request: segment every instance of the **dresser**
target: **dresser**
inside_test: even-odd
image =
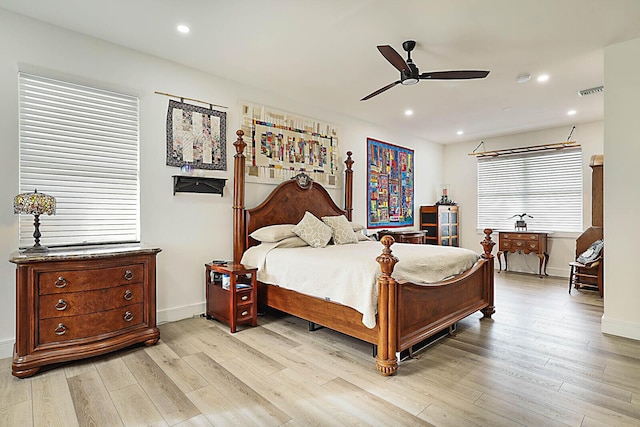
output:
[[[443,205],[438,204],[432,205],[420,206],[420,229],[426,231],[425,243],[430,244],[446,246],[459,246],[459,207],[456,205]]]
[[[539,259],[539,276],[542,277],[544,270],[544,275],[548,275],[546,271],[549,257],[547,250],[547,238],[550,232],[536,231],[517,231],[511,232],[503,231],[499,231],[499,249],[497,253],[497,257],[499,264],[499,271],[502,271],[502,266],[501,257],[504,256],[505,264],[505,272],[508,268],[507,253],[514,253],[518,252],[526,254],[534,253]]]
[[[160,333],[156,325],[156,256],[162,249],[142,246],[119,246],[76,249],[52,250],[41,254],[13,253],[9,261],[16,264],[16,339],[11,374],[21,378],[30,376],[38,372],[42,366],[104,354],[142,341],[147,345],[154,345],[159,339]]]
[[[394,238],[395,242],[401,243],[424,244],[427,234],[427,230],[403,231],[380,230],[377,233],[379,239],[386,235],[388,235]]]

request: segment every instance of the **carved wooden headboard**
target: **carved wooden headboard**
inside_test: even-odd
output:
[[[252,209],[245,210],[245,231],[246,238],[245,249],[258,243],[249,237],[249,234],[257,229],[268,225],[281,224],[295,224],[299,222],[307,211],[319,218],[326,216],[346,215],[347,212],[336,205],[324,187],[313,181],[306,175],[301,174],[296,177],[277,186],[269,196],[258,206]],[[301,182],[301,179],[308,179],[308,182]]]
[[[257,229],[268,225],[281,224],[295,224],[299,222],[307,210],[319,218],[325,216],[345,215],[348,219],[352,220],[352,165],[351,152],[347,152],[345,175],[345,210],[338,207],[324,187],[304,174],[300,174],[293,178],[278,185],[272,192],[261,204],[254,208],[246,210],[244,206],[245,164],[244,149],[246,145],[242,139],[244,133],[240,130],[236,132],[238,138],[234,145],[236,149],[234,160],[234,262],[239,263],[244,251],[258,242],[250,238],[249,234]]]

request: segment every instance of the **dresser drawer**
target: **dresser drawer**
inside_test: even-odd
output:
[[[129,305],[140,303],[144,302],[143,283],[134,283],[110,288],[81,292],[73,292],[43,295],[39,300],[39,317],[42,319],[58,317],[67,317],[99,312]]]
[[[39,321],[39,336],[37,339],[39,344],[44,344],[57,343],[77,339],[93,337],[94,338],[102,334],[111,333],[138,325],[144,324],[143,308],[143,304],[141,303],[90,314],[60,318],[55,318],[43,319]]]
[[[60,271],[52,272],[43,272],[38,275],[38,287],[40,295],[73,292],[105,288],[109,288],[120,285],[131,283],[143,282],[144,278],[144,266],[141,264],[132,264],[108,268],[104,268]]]

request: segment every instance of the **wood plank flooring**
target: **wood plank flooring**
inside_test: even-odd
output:
[[[381,377],[375,370],[370,345],[326,329],[308,332],[306,321],[274,313],[259,318],[259,327],[243,327],[235,334],[230,334],[227,326],[201,317],[161,325],[161,341],[154,347],[138,346],[104,356],[44,369],[34,377],[20,380],[10,376],[11,359],[0,360],[0,426],[209,426],[218,425],[269,426],[421,425],[456,426],[640,426],[640,342],[602,334],[599,329],[603,303],[595,291],[574,291],[569,296],[567,280],[504,272],[496,275],[496,313],[491,320],[481,320],[479,312],[459,323],[456,337],[445,337],[402,363],[395,377]]]

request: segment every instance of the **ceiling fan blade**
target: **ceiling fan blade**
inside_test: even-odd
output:
[[[420,74],[420,79],[446,80],[453,79],[476,79],[485,78],[489,73],[489,71],[471,70],[455,70],[451,71],[447,71],[427,72]]]
[[[409,68],[405,60],[399,55],[395,49],[388,45],[379,45],[377,47],[380,52],[397,70],[401,72],[409,69]]]
[[[399,80],[397,81],[392,83],[382,88],[377,90],[361,99],[361,101],[365,101],[395,86],[402,82]]]

